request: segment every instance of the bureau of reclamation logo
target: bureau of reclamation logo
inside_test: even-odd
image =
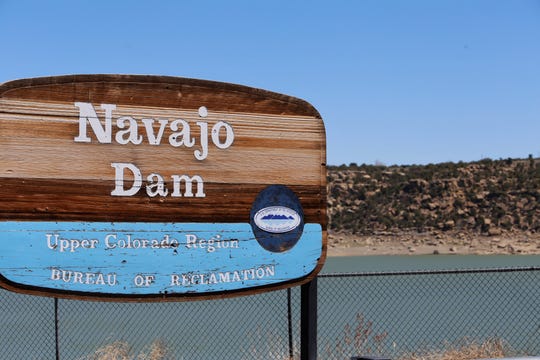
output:
[[[292,249],[302,236],[304,228],[304,214],[302,206],[298,197],[291,189],[284,185],[278,184],[266,186],[258,195],[252,205],[250,212],[250,224],[254,235],[258,243],[265,249],[272,252],[281,253]]]
[[[284,233],[293,230],[299,226],[301,219],[297,212],[287,207],[281,206],[270,206],[260,210],[255,214],[254,219],[255,224],[262,230],[273,233]]]

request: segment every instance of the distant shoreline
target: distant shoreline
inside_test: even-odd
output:
[[[540,234],[524,232],[517,232],[507,233],[496,236],[489,236],[459,232],[407,233],[367,235],[357,235],[342,233],[334,233],[330,232],[328,241],[327,256],[331,257],[348,256],[393,255],[518,255],[540,255]]]

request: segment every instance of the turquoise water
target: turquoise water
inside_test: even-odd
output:
[[[414,256],[368,256],[346,257],[329,257],[325,263],[321,273],[377,272],[394,271],[437,270],[470,269],[507,267],[521,267],[540,266],[540,256],[534,255],[485,255],[481,256],[475,255],[416,255]]]
[[[319,330],[319,339],[343,338],[343,323],[355,328],[354,315],[360,314],[366,322],[372,322],[372,336],[364,348],[364,352],[380,348],[380,353],[388,356],[417,349],[444,347],[447,342],[456,343],[466,338],[482,341],[493,338],[502,340],[519,354],[538,355],[540,351],[540,271],[425,274],[409,275],[405,273],[429,270],[499,269],[540,267],[540,256],[513,256],[503,255],[483,256],[429,255],[425,256],[382,256],[329,258],[323,269],[322,274],[359,272],[370,273],[397,272],[391,276],[319,278],[319,324],[324,324]],[[375,334],[387,334],[385,341],[377,344],[374,338]],[[335,303],[322,301],[336,298]],[[337,302],[342,311],[337,311]]]

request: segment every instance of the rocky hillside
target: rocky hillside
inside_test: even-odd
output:
[[[503,233],[517,231],[533,233],[540,233],[540,160],[529,155],[528,159],[485,160],[469,163],[445,163],[422,166],[383,166],[350,164],[349,166],[328,167],[328,208],[330,231],[363,235],[398,233],[404,231],[426,232],[431,231],[462,231],[485,235],[499,235]]]

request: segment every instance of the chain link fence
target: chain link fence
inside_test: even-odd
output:
[[[389,356],[396,358],[405,353],[437,351],[466,342],[482,343],[489,340],[498,340],[510,354],[540,354],[540,268],[514,269],[426,271],[368,274],[344,274],[324,275],[319,278],[319,350],[320,358],[329,359],[349,359],[352,354],[371,354]],[[320,311],[334,303],[339,306],[347,309],[347,313],[336,311]]]
[[[256,295],[229,299],[173,303],[118,303],[92,302],[36,297],[0,290],[0,359],[74,359],[78,360],[121,359],[154,360],[179,359],[299,359],[300,339],[300,288],[294,288]],[[496,338],[514,355],[540,355],[540,267],[502,269],[340,274],[323,274],[318,277],[318,353],[320,359],[348,359],[352,356],[369,355],[396,359],[407,353],[441,349],[466,340],[479,342]]]

